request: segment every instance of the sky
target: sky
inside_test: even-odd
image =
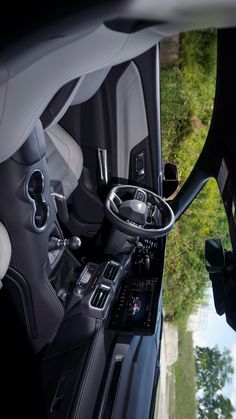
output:
[[[206,304],[200,306],[195,314],[191,316],[188,328],[193,331],[193,341],[195,346],[207,346],[211,348],[217,345],[222,352],[224,348],[229,349],[233,360],[233,364],[235,371],[231,383],[224,388],[224,395],[231,399],[232,403],[236,410],[236,333],[226,322],[225,316],[218,316],[215,311],[213,297],[211,288],[208,288],[206,292]],[[236,419],[236,413],[235,411],[233,418]]]

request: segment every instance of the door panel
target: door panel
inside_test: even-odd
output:
[[[145,105],[142,85],[140,75],[136,65],[132,61],[118,81],[116,89],[117,115],[117,176],[120,178],[128,179],[129,175],[129,162],[131,150],[140,142],[148,136],[148,130]]]
[[[91,232],[98,230],[103,221],[103,213],[102,208],[109,190],[114,183],[133,183],[141,185],[161,193],[161,153],[159,119],[158,107],[156,98],[159,93],[158,71],[156,64],[159,52],[158,48],[155,47],[135,59],[112,68],[97,93],[89,100],[79,105],[71,106],[60,123],[78,142],[82,149],[84,157],[84,169],[77,188],[73,193],[71,205],[73,217],[73,234],[85,233],[86,228]],[[101,149],[106,157],[101,167]],[[107,174],[107,179],[101,174],[104,169]]]

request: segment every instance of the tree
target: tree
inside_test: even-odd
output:
[[[223,394],[217,395],[216,394],[214,398],[213,399],[208,396],[210,395],[206,394],[203,397],[198,399],[198,418],[203,419],[232,419],[233,415],[234,409],[230,400],[222,395]]]
[[[234,371],[232,365],[232,359],[229,350],[226,349],[221,353],[216,345],[214,348],[204,347],[196,347],[195,351],[196,369],[196,378],[197,388],[200,392],[201,395],[198,399],[198,417],[201,419],[231,419],[234,409],[230,400],[222,395],[222,390],[226,383],[231,382],[231,377]]]
[[[231,376],[234,371],[232,365],[232,359],[229,350],[226,349],[221,353],[216,345],[214,348],[204,347],[198,347],[197,345],[195,352],[196,358],[196,362],[197,384],[198,389],[205,389],[208,393],[210,392],[213,394],[219,390],[223,388],[226,383],[231,381]]]

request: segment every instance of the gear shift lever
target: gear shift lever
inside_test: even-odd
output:
[[[72,236],[68,239],[61,239],[57,237],[53,236],[51,236],[49,240],[49,251],[50,251],[64,247],[66,248],[67,247],[72,250],[77,250],[79,249],[81,245],[81,241],[79,237],[77,236]]]
[[[70,248],[68,249],[74,250],[78,250],[81,246],[81,239],[77,236],[72,236],[68,239],[65,239],[64,242],[64,246],[68,246]]]

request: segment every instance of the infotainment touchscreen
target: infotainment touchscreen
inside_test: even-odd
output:
[[[157,310],[157,306],[159,301],[160,287],[160,280],[157,278],[138,280],[131,280],[128,277],[122,288],[116,304],[113,311],[110,324],[110,328],[123,330],[134,334],[143,335],[154,333]]]

